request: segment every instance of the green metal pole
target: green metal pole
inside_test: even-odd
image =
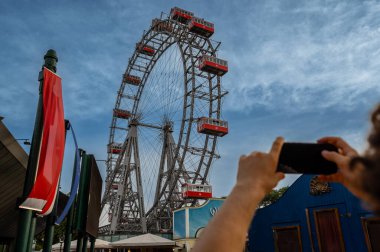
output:
[[[94,252],[95,250],[95,241],[96,239],[94,237],[90,236],[90,252]]]
[[[39,90],[39,98],[36,115],[34,129],[26,173],[24,184],[23,192],[21,200],[25,199],[29,194],[33,186],[37,170],[37,163],[38,163],[41,140],[43,124],[42,103],[43,77],[43,71],[40,71],[39,76],[40,85]],[[16,252],[26,252],[28,248],[28,245],[31,228],[33,214],[32,210],[23,209],[19,209],[20,213],[19,212],[18,228],[16,242]],[[45,62],[42,68],[45,67],[55,72],[58,59],[55,50],[48,50],[44,57]],[[34,233],[34,229],[32,232]]]
[[[72,225],[74,217],[74,206],[72,206],[68,214],[66,227],[65,232],[64,244],[64,248],[63,251],[66,252],[70,252],[71,243],[72,235]]]
[[[56,194],[56,196],[52,212],[47,216],[45,231],[43,248],[43,252],[50,252],[53,244],[54,233],[55,223],[57,215],[57,210],[59,198],[59,185]],[[65,137],[66,139],[67,132],[69,129],[69,121],[65,119]]]
[[[83,243],[85,231],[83,226],[84,222],[84,218],[86,217],[84,214],[84,202],[83,198],[85,193],[86,178],[88,175],[88,159],[85,151],[82,151],[82,160],[80,177],[80,181],[77,199],[77,202],[75,216],[75,228],[78,232],[77,246],[76,250],[77,252],[81,252],[83,248]]]
[[[88,237],[86,233],[83,238],[83,245],[82,252],[87,252],[87,249]]]
[[[83,236],[82,234],[78,234],[77,244],[76,251],[77,252],[81,252],[83,247]]]
[[[29,235],[27,251],[32,251],[33,243],[35,232],[36,225],[37,221],[37,218],[35,214],[33,212],[32,220],[31,218],[31,223]]]
[[[87,212],[89,192],[90,168],[89,160],[89,156],[84,153],[82,157],[82,164],[81,168],[80,181],[78,195],[77,207],[76,218],[76,229],[80,231],[84,234],[85,232],[85,227],[87,216]]]
[[[43,252],[50,252],[51,250],[52,245],[54,236],[54,225],[56,214],[56,207],[58,200],[58,198],[55,199],[57,200],[55,201],[52,213],[47,216],[45,231],[44,235]],[[57,197],[58,197],[59,192],[59,188],[57,192]]]
[[[67,219],[66,227],[65,231],[64,248],[63,252],[70,252],[71,241],[72,235],[72,228],[74,216],[74,208],[76,199],[74,202],[71,207],[68,214]],[[76,156],[74,160],[74,165],[72,179],[72,183],[74,183],[75,177],[75,171],[76,161],[77,163]],[[72,191],[71,193],[73,193]]]

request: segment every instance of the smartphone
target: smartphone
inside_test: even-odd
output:
[[[279,163],[277,169],[279,171],[290,174],[333,174],[337,172],[337,167],[335,163],[324,159],[321,153],[324,150],[333,151],[338,152],[338,150],[334,145],[328,144],[306,143],[284,143],[280,154]]]

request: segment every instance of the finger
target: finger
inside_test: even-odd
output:
[[[321,182],[335,182],[335,177],[331,175],[320,175],[319,177],[318,175],[318,180]]]
[[[343,181],[342,175],[340,174],[336,174],[332,175],[322,175],[318,176],[318,180],[321,182],[337,182],[342,183]]]
[[[331,182],[337,182],[343,184],[344,182],[344,175],[343,177],[342,173],[338,172],[338,173],[331,175],[330,176]]]
[[[320,175],[317,177],[318,181],[324,182],[328,182],[332,179],[328,176],[324,175]]]
[[[326,137],[324,137],[317,140],[318,143],[329,143],[336,142],[338,137],[328,136]]]
[[[256,151],[254,151],[252,152],[247,156],[255,156],[260,152]]]
[[[356,153],[356,150],[351,147],[346,141],[339,137],[325,137],[318,140],[318,143],[328,143],[333,145],[337,147],[338,148],[342,149],[345,154],[354,153]]]
[[[281,172],[277,172],[274,174],[274,178],[275,184],[274,183],[273,188],[277,186],[280,181],[285,178],[285,174]]]
[[[332,151],[328,151],[324,150],[321,154],[326,160],[331,161],[337,164],[340,164],[344,162],[346,157],[336,152]]]
[[[280,137],[277,137],[273,144],[272,145],[272,149],[271,147],[270,154],[274,157],[277,161],[280,155],[281,150],[284,142],[284,138]]]
[[[279,181],[285,178],[285,174],[281,172],[277,172],[275,175],[276,180]]]
[[[318,175],[320,176],[317,176],[318,181],[323,182],[324,182],[328,179],[327,176],[323,175]]]
[[[246,155],[241,155],[239,159],[239,161],[245,160],[247,157]]]
[[[360,178],[365,171],[365,166],[362,164],[359,163],[354,166],[354,169],[352,169],[352,167],[345,169],[340,169],[340,171],[344,177],[350,180],[358,180],[358,178]]]

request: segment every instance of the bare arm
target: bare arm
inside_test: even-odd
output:
[[[276,171],[279,155],[283,142],[283,138],[277,138],[272,147],[271,151],[268,153],[255,152],[247,156],[242,156],[239,161],[239,167],[238,171],[237,182],[232,191],[218,212],[205,229],[192,251],[197,252],[219,251],[220,252],[243,251],[244,246],[248,229],[253,217],[255,210],[260,202],[269,191],[276,186],[279,181],[284,178],[284,174]]]

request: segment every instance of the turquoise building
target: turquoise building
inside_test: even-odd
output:
[[[213,198],[206,201],[205,203],[198,207],[187,207],[179,209],[174,211],[173,216],[173,238],[176,242],[181,248],[176,250],[183,252],[190,251],[193,246],[197,238],[208,223],[220,208],[224,201],[224,199],[219,199]]]

